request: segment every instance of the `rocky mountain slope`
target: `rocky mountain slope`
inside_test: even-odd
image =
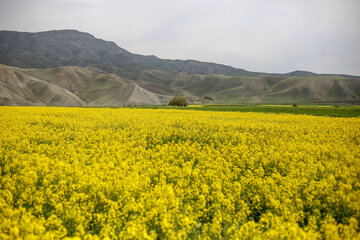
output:
[[[144,56],[131,53],[119,47],[115,43],[98,39],[89,34],[73,30],[61,30],[35,33],[0,31],[0,64],[4,64],[1,68],[1,104],[6,104],[11,99],[12,104],[31,105],[66,105],[70,106],[81,105],[128,105],[133,104],[142,105],[166,103],[171,96],[183,96],[198,100],[206,96],[210,96],[218,102],[233,103],[277,103],[339,101],[347,101],[360,100],[360,77],[344,75],[318,74],[303,71],[299,71],[283,74],[272,74],[251,72],[219,64],[202,62],[191,60],[172,60],[160,59],[154,56]],[[5,68],[16,73],[5,75]],[[20,67],[16,68],[5,67],[5,65]]]
[[[214,74],[213,73],[230,75],[253,74],[246,71],[219,64],[211,63],[207,63],[191,60],[184,61],[178,60],[166,60],[160,59],[154,56],[144,56],[131,53],[117,46],[115,43],[98,39],[88,33],[81,32],[74,30],[57,30],[51,31],[34,33],[5,31],[0,31],[0,63],[2,64],[21,67],[44,68],[64,66],[93,66],[108,72],[117,73],[129,74],[146,69],[156,69],[178,73]]]

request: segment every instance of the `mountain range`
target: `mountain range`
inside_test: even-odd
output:
[[[273,74],[258,72],[250,72],[245,70],[219,64],[203,62],[192,60],[173,60],[161,59],[154,56],[145,56],[132,53],[118,46],[113,42],[98,39],[90,34],[73,30],[59,30],[34,33],[7,31],[0,31],[0,105],[43,105],[66,106],[113,106],[136,105],[151,105],[166,104],[173,96],[184,96],[190,100],[201,101],[204,97],[208,96],[220,103],[276,103],[309,102],[313,103],[330,102],[358,102],[360,98],[360,77],[341,74],[319,74],[303,71],[298,71],[282,74]]]

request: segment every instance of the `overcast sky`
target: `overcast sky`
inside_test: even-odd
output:
[[[90,33],[98,38],[115,42],[121,47],[131,52],[146,55],[155,55],[161,58],[174,59],[192,59],[220,63],[252,71],[277,72],[283,73],[298,70],[305,70],[320,73],[342,73],[360,75],[360,0],[198,0],[0,0],[0,30],[9,30],[34,32],[58,29],[74,29]]]

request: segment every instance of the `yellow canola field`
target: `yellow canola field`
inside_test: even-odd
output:
[[[340,118],[277,114],[141,109],[106,109],[27,107],[0,107],[0,239],[236,239],[359,239],[360,205],[360,118]]]

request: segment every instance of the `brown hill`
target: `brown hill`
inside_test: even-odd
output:
[[[158,96],[142,88],[135,83],[112,74],[108,74],[97,69],[78,67],[64,67],[45,69],[24,69],[2,65],[0,65],[0,105],[42,105],[65,106],[111,106],[134,105],[152,105],[161,104]]]

